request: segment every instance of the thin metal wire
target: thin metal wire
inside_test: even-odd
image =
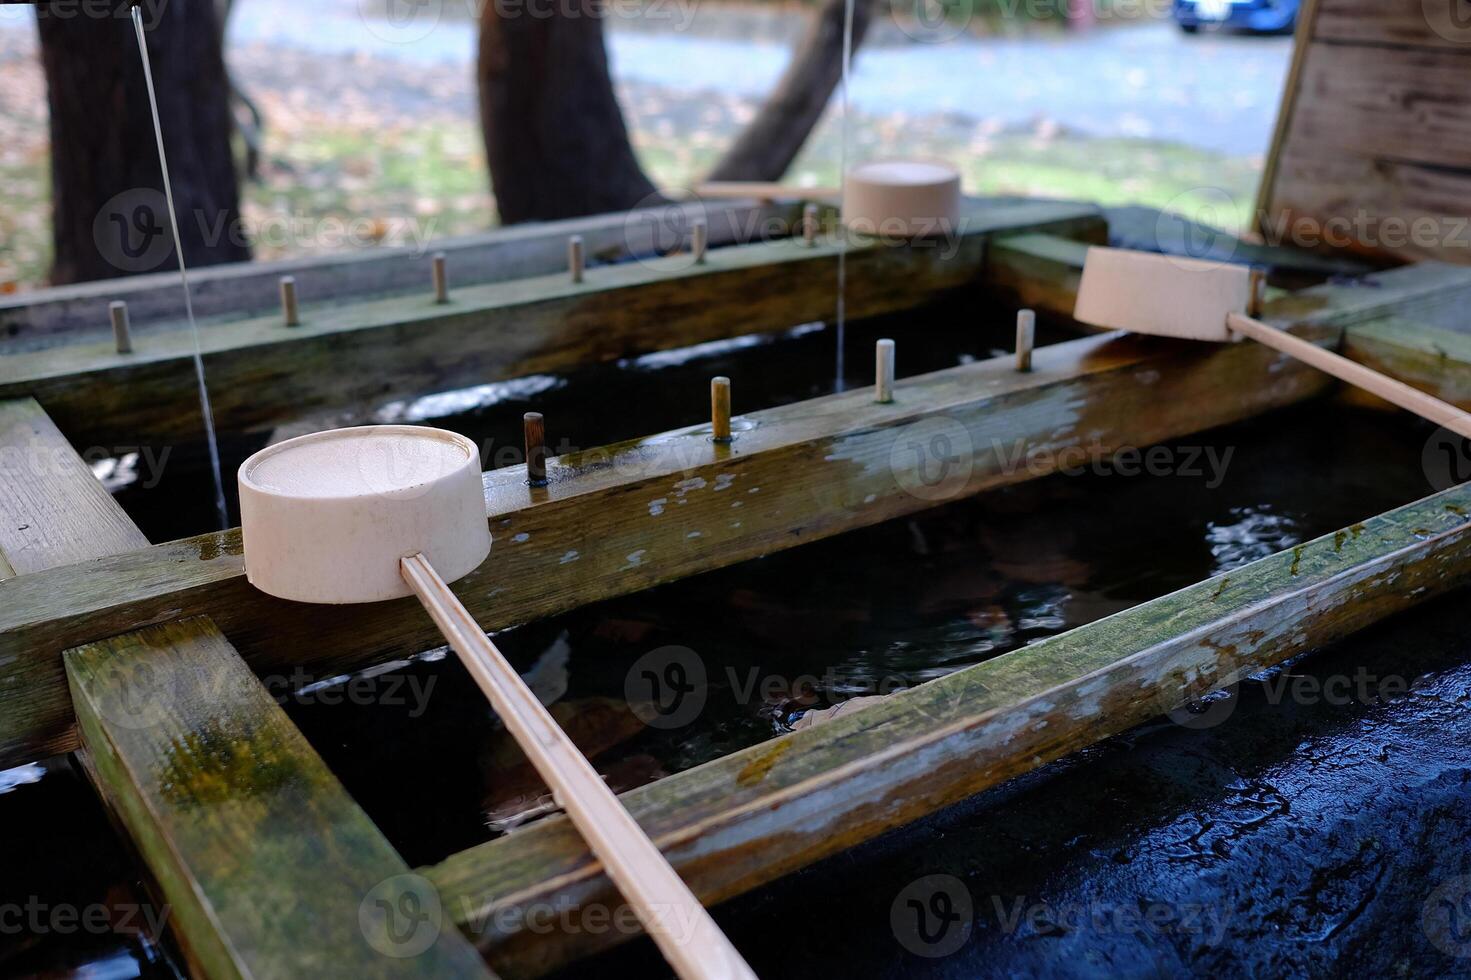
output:
[[[209,451],[215,492],[215,502],[222,530],[229,528],[229,522],[213,416],[206,385],[199,331],[194,313],[170,177],[162,135],[158,106],[140,6],[133,6],[131,12],[144,72],[168,212],[184,295],[185,307],[194,346],[193,354],[201,408]]]

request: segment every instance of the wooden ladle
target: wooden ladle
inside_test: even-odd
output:
[[[413,426],[370,426],[315,433],[270,446],[245,460],[238,473],[246,573],[252,585],[279,598],[314,603],[358,603],[416,595],[630,905],[678,975],[687,980],[754,978],[754,973],[668,862],[451,591],[448,584],[483,563],[491,548],[477,448],[472,441],[449,431]]]

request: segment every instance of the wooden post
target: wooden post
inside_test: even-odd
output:
[[[804,206],[802,217],[802,231],[804,244],[810,247],[815,245],[818,229],[818,210],[816,205],[809,203]]]
[[[691,236],[691,250],[695,264],[704,264],[708,245],[708,224],[703,218],[693,222]]]
[[[294,327],[300,324],[295,278],[291,276],[282,276],[279,281],[281,303],[284,325],[288,327]]]
[[[435,304],[443,304],[449,302],[449,296],[447,280],[446,255],[441,251],[434,253],[431,259],[431,269]]]
[[[895,345],[893,340],[885,338],[877,341],[876,346],[875,392],[877,403],[891,403],[893,399],[893,391],[895,376]]]
[[[132,353],[133,349],[130,331],[130,321],[126,301],[115,300],[109,303],[109,311],[117,353],[122,354]]]
[[[1032,356],[1034,343],[1035,323],[1035,312],[1030,309],[1023,309],[1018,311],[1016,321],[1016,369],[1020,372],[1029,372],[1032,368]]]
[[[568,265],[571,282],[576,283],[582,283],[584,278],[584,268],[585,262],[583,244],[583,238],[579,235],[573,235],[568,238]]]
[[[547,452],[545,442],[544,416],[540,413],[527,411],[523,417],[527,475],[528,483],[533,486],[543,486],[547,485],[546,468]]]
[[[732,441],[731,424],[730,381],[727,377],[714,377],[711,382],[712,438],[716,443],[728,443]]]

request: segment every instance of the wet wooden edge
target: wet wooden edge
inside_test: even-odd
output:
[[[864,317],[902,310],[978,281],[989,237],[1004,231],[1038,227],[1064,234],[1101,234],[1102,216],[1090,206],[1041,202],[1002,205],[977,202],[955,238],[909,244],[824,241],[810,248],[791,240],[760,241],[711,251],[702,265],[680,254],[588,269],[583,283],[570,282],[566,273],[452,289],[450,303],[436,303],[428,284],[420,295],[321,306],[301,291],[301,325],[284,328],[279,310],[201,330],[201,349],[217,429],[223,437],[264,432],[311,413],[365,414],[393,399],[605,362],[650,351],[787,328],[831,317],[837,256],[847,251],[849,317]],[[0,398],[34,396],[76,446],[164,446],[202,440],[191,331],[178,329],[135,338],[134,352],[119,355],[111,341],[73,344],[0,358]]]
[[[0,401],[0,578],[37,571],[149,546],[146,539],[33,398]]]
[[[892,404],[877,404],[866,390],[831,396],[737,417],[731,444],[714,443],[706,425],[551,459],[547,487],[528,486],[524,467],[509,467],[486,474],[487,512],[496,543],[486,564],[456,584],[456,591],[487,629],[499,629],[879,522],[990,488],[1049,474],[1080,446],[1092,453],[1148,444],[1240,420],[1324,391],[1327,379],[1257,345],[1207,345],[1103,335],[1037,349],[1032,372],[1017,373],[1009,356],[899,381]],[[410,601],[343,607],[314,607],[271,599],[245,583],[238,531],[205,535],[0,585],[0,761],[64,750],[75,743],[59,657],[60,649],[185,616],[210,614],[257,673],[285,672],[300,666],[323,676],[412,654],[439,642],[430,623]],[[952,461],[927,458],[938,433],[958,452]],[[1320,314],[1352,310],[1328,304],[1316,307]],[[941,470],[947,475],[934,487],[925,481]]]
[[[1471,488],[1457,487],[1093,623],[918,686],[823,725],[782,736],[622,795],[622,799],[703,902],[715,904],[1119,732],[1272,665],[1325,645],[1471,580]],[[558,816],[465,851],[421,872],[435,882],[445,906],[505,977],[536,977],[630,937],[632,930],[541,929],[549,910],[574,923],[590,908],[613,922],[622,903],[563,817]]]
[[[430,289],[432,254],[444,252],[452,287],[553,274],[565,266],[567,237],[580,234],[591,257],[598,262],[622,261],[632,256],[655,255],[676,247],[694,219],[706,220],[711,247],[791,235],[802,214],[798,202],[689,202],[656,205],[623,213],[519,225],[413,245],[374,248],[280,260],[233,263],[190,270],[191,299],[204,328],[244,315],[263,314],[276,308],[278,279],[293,275],[305,296],[316,302],[338,302]],[[108,280],[53,287],[0,297],[0,354],[87,338],[102,340],[108,332],[108,304],[114,300],[126,301],[131,315],[144,330],[185,320],[183,297],[176,271],[166,267],[161,271]]]
[[[145,862],[167,918],[196,977],[356,976],[361,977],[492,976],[475,950],[443,916],[431,886],[410,870],[208,618],[191,617],[68,650],[63,657],[85,745],[87,770]]]

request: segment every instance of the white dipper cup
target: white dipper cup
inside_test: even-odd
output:
[[[446,583],[470,573],[484,561],[491,547],[477,448],[472,441],[449,431],[413,426],[372,426],[315,433],[270,446],[245,460],[238,473],[246,572],[253,586],[280,598],[319,603],[357,603],[416,595],[487,698],[679,976],[688,980],[754,980],[754,973],[625,808],[477,624]]]

